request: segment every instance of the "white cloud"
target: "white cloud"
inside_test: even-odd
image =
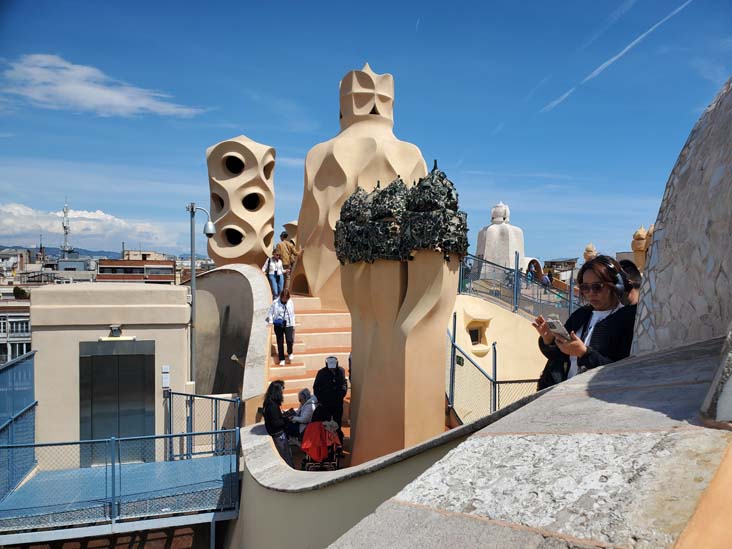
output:
[[[183,206],[192,200],[199,202],[208,198],[208,187],[206,171],[203,165],[194,169],[173,169],[131,164],[110,164],[61,160],[39,157],[0,158],[0,196],[5,202],[32,203],[36,206],[51,208],[63,204],[64,197],[69,196],[71,204],[77,204],[82,200],[93,209],[99,207],[105,209],[127,207],[136,209],[146,206],[155,208],[159,211]]]
[[[687,0],[682,4],[631,42],[622,50],[617,54],[600,65],[581,82],[581,85],[596,77],[613,64],[620,59],[659,27],[677,14],[689,5],[694,0]]]
[[[126,117],[145,114],[188,118],[200,114],[204,110],[170,102],[170,95],[157,91],[133,86],[109,76],[99,69],[91,66],[73,64],[59,56],[47,54],[22,55],[19,60],[9,63],[10,67],[2,73],[3,85],[0,91],[9,95],[19,97],[38,107],[56,110],[69,110],[77,112],[92,112],[100,116],[119,116]]]
[[[542,113],[549,112],[555,108],[569,97],[576,89],[576,87],[573,87],[559,97],[549,103],[543,107],[540,111]]]
[[[588,75],[577,85],[543,107],[540,111],[542,113],[548,112],[552,110],[564,101],[575,91],[577,87],[581,86],[598,76],[608,68],[624,56],[654,31],[689,5],[694,0],[686,0],[686,1],[628,44],[618,53],[601,64]]]
[[[590,38],[587,42],[580,47],[580,51],[588,47],[593,43],[613,25],[626,13],[633,7],[637,0],[625,0],[622,4],[615,9],[606,20],[602,27],[599,28]]]
[[[122,241],[135,246],[139,244],[146,248],[158,249],[163,251],[183,248],[177,237],[185,234],[185,222],[177,223],[162,223],[120,218],[100,210],[90,211],[71,209],[69,215],[71,228],[70,241],[73,246],[87,249],[108,250],[120,250]],[[37,210],[23,204],[15,203],[0,203],[0,233],[4,245],[18,245],[33,246],[39,241],[39,235],[43,234],[46,245],[57,246],[61,241],[63,233],[61,221],[63,216],[62,211],[47,211]]]
[[[535,93],[551,79],[551,75],[547,75],[547,76],[541,79],[528,93],[525,97],[524,100],[526,101],[530,99]]]

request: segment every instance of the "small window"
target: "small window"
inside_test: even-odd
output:
[[[469,329],[470,340],[471,339],[471,344],[476,345],[481,343],[481,331],[479,328]]]

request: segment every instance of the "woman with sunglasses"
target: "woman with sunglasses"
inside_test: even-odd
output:
[[[546,320],[541,316],[536,318],[533,325],[540,335],[539,346],[542,353],[549,359],[538,384],[539,390],[561,382],[589,369],[623,359],[629,355],[632,342],[636,305],[623,306],[622,297],[632,288],[627,277],[616,260],[608,256],[600,255],[584,264],[578,274],[579,289],[587,304],[574,312],[564,325],[570,339],[566,339],[552,332]]]

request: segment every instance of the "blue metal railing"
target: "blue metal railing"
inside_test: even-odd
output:
[[[37,404],[34,397],[34,350],[0,366],[0,445],[31,444],[35,441],[35,408]],[[23,448],[0,455],[0,501],[9,494],[35,466],[35,454],[33,449]]]
[[[9,419],[17,414],[35,400],[34,395],[34,359],[35,351],[32,351],[0,365],[0,424],[6,423]]]
[[[581,303],[578,297],[570,298],[573,293],[573,284],[571,284],[569,293],[562,292],[552,287],[542,285],[540,280],[536,280],[533,276],[518,270],[516,265],[512,268],[502,266],[469,254],[461,261],[460,272],[459,293],[467,294],[498,301],[515,312],[520,310],[533,316],[554,314],[564,321]]]
[[[113,523],[118,520],[152,518],[175,514],[232,510],[238,508],[239,432],[237,428],[210,432],[157,435],[55,443],[0,445],[0,464],[10,463],[9,454],[26,451],[35,454],[36,464],[33,473],[25,478],[23,483],[0,500],[0,533],[88,524]],[[169,453],[168,448],[183,446],[189,437],[195,450],[194,456],[184,457]],[[98,457],[93,466],[81,467],[84,454]]]

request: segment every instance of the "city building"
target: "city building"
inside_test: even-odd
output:
[[[164,284],[176,284],[176,262],[172,260],[127,260],[99,259],[97,267],[96,282],[130,282]]]
[[[132,260],[145,261],[154,260],[152,261],[171,260],[175,257],[163,253],[152,251],[134,250],[124,249],[122,255],[122,260]]]
[[[0,300],[0,364],[4,363],[30,351],[31,347],[30,304],[30,300],[6,300]]]
[[[550,270],[553,274],[554,278],[566,283],[568,284],[576,268],[578,258],[556,258],[558,259],[546,260],[544,263],[544,271]]]
[[[16,273],[24,270],[26,265],[30,263],[30,254],[29,250],[21,248],[8,248],[0,250],[0,277],[11,277]]]

